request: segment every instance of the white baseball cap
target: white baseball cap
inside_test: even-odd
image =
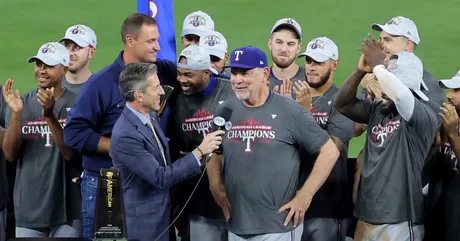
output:
[[[95,33],[92,29],[87,26],[79,24],[78,25],[74,25],[68,28],[66,32],[64,37],[59,40],[59,42],[66,40],[70,40],[74,42],[79,46],[84,48],[85,47],[92,46],[90,47],[96,48],[97,42],[97,37]]]
[[[450,79],[445,79],[439,80],[439,86],[444,89],[456,89],[460,88],[460,71],[459,71]]]
[[[326,37],[319,37],[310,41],[307,46],[305,52],[299,55],[298,58],[301,57],[307,56],[320,63],[324,62],[330,59],[333,60],[338,60],[339,54],[338,48],[336,44],[330,39]]]
[[[185,17],[183,24],[181,36],[182,37],[189,34],[192,34],[200,36],[204,34],[209,31],[214,31],[214,22],[210,16],[206,13],[200,10],[195,12],[191,13]]]
[[[189,45],[189,46],[182,50],[182,51],[179,56],[177,63],[178,67],[187,69],[192,70],[209,70],[215,74],[218,74],[218,71],[211,67],[211,60],[209,52],[204,48],[200,46],[196,45]],[[181,57],[185,57],[187,61],[187,63],[185,64],[179,63]]]
[[[393,74],[401,80],[405,85],[416,93],[422,100],[428,101],[429,99],[421,90],[421,86],[428,90],[424,84],[423,77],[423,66],[422,61],[414,54],[406,51],[402,51],[393,55],[393,56],[397,55],[397,59],[393,58],[393,57],[389,60],[387,69]]]
[[[286,26],[290,27],[296,31],[300,38],[302,37],[302,31],[301,27],[295,19],[291,18],[284,18],[277,20],[272,29],[270,34],[273,34],[274,31],[281,26]]]
[[[403,36],[414,42],[417,46],[420,42],[420,39],[417,27],[415,23],[411,19],[401,16],[396,16],[398,17],[394,17],[387,21],[388,22],[384,25],[378,24],[374,24],[371,26],[373,30],[379,31],[384,31],[391,35],[399,36]]]
[[[55,66],[59,64],[61,64],[66,67],[70,66],[69,65],[69,60],[70,58],[68,50],[61,44],[57,42],[48,42],[41,46],[36,56],[33,56],[28,59],[29,64],[30,63],[39,60],[49,66]]]
[[[214,31],[210,31],[200,37],[200,40],[199,45],[208,51],[210,55],[216,56],[217,57],[221,59],[224,59],[226,54],[227,54],[228,48],[227,40],[225,38],[220,32]]]

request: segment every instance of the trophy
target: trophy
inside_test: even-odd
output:
[[[168,102],[168,101],[171,97],[174,90],[174,87],[167,85],[162,85],[162,87],[165,92],[165,94],[160,97],[160,109],[161,110],[157,111],[157,116],[160,120],[161,119],[163,112]]]
[[[109,169],[101,169],[99,179],[98,186],[94,224],[94,236],[93,241],[106,241],[110,240],[113,241],[127,241],[127,234],[124,210],[123,195],[121,186],[120,173],[119,169],[111,168]]]

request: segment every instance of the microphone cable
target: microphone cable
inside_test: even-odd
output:
[[[213,154],[214,153],[211,153],[205,157],[206,159],[205,166],[200,177],[187,200],[182,208],[178,214],[171,223],[160,235],[160,236],[155,239],[155,241],[158,241],[174,224],[180,216],[185,209],[192,197],[202,179],[206,172],[208,163],[210,160]]]

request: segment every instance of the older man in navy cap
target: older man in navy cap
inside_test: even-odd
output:
[[[313,196],[327,178],[339,155],[337,148],[326,132],[320,128],[304,108],[290,99],[273,93],[269,89],[268,80],[270,72],[265,53],[257,48],[249,46],[233,50],[230,56],[231,84],[236,96],[225,101],[216,112],[215,116],[220,116],[225,119],[227,132],[223,139],[222,154],[214,155],[208,165],[208,173],[211,189],[215,199],[224,212],[229,232],[229,241],[249,240],[280,240],[284,241],[299,240],[303,230],[302,221]],[[319,153],[315,166],[304,185],[298,190],[298,182],[300,161],[299,147],[311,153]],[[222,170],[222,164],[225,154],[225,165]]]

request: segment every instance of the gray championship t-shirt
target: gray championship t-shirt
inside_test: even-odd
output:
[[[349,142],[354,135],[354,122],[340,113],[335,108],[335,99],[338,89],[336,85],[332,85],[322,96],[317,97],[313,97],[311,114],[321,128],[327,131],[330,136],[334,136],[340,139],[344,144],[339,157],[327,180],[314,196],[305,217],[309,218],[316,218],[320,217],[327,218],[343,218],[352,215],[346,208],[352,203],[352,194],[348,189],[347,165],[348,157],[348,146]],[[314,163],[311,163],[308,169],[310,172]],[[304,180],[301,180],[300,187]],[[303,178],[306,180],[306,176]]]
[[[81,153],[75,153],[74,159],[69,162],[66,162],[65,168],[66,176],[67,196],[66,196],[68,207],[67,212],[70,220],[81,219],[81,187],[79,183],[72,180],[78,178],[79,178],[83,172],[82,161]],[[78,84],[70,84],[64,76],[62,80],[63,87],[65,88],[77,96],[78,96],[81,88],[85,82]]]
[[[65,161],[62,155],[58,149],[51,135],[51,132],[42,114],[42,107],[37,101],[37,88],[29,92],[22,96],[24,106],[21,131],[22,133],[22,142],[21,151],[18,156],[15,185],[14,188],[14,203],[16,222],[17,227],[33,228],[46,227],[54,227],[68,221],[66,210]],[[64,94],[56,102],[54,109],[54,114],[62,125],[64,125],[69,112],[75,101],[76,97],[72,92],[65,90]],[[10,126],[11,113],[8,109],[6,118],[7,122],[6,126]]]
[[[289,211],[278,214],[278,209],[285,204],[292,200],[297,190],[300,160],[299,149],[303,149],[310,153],[317,153],[322,146],[329,140],[329,136],[299,104],[285,97],[271,93],[267,100],[262,106],[249,108],[236,98],[226,100],[216,114],[220,116],[226,116],[232,124],[231,130],[227,131],[223,140],[223,151],[225,160],[224,169],[224,182],[231,208],[231,219],[227,224],[228,231],[240,235],[255,235],[286,232],[293,230],[292,222],[287,226],[282,225]]]
[[[307,79],[306,78],[305,68],[301,66],[299,66],[298,72],[291,78],[291,82],[293,83],[292,87],[293,86],[295,85],[293,84],[299,80],[303,81]],[[270,90],[273,90],[274,87],[278,85],[279,87],[283,82],[283,80],[278,79],[273,73],[272,68],[270,68],[269,82]],[[292,96],[295,101],[296,96],[294,91],[292,91]]]
[[[175,107],[173,113],[173,119],[175,131],[171,136],[172,141],[182,149],[176,151],[191,151],[200,145],[206,134],[214,131],[213,119],[216,109],[228,99],[235,96],[229,81],[221,79],[215,79],[213,83],[214,87],[208,86],[211,89],[202,95],[188,96],[181,93],[178,95]],[[189,212],[201,216],[214,219],[223,217],[222,211],[217,205],[209,189],[209,181],[206,174],[200,182],[188,205]],[[178,186],[178,191],[183,200],[189,197],[193,189],[197,184],[201,176],[197,176],[185,181]]]
[[[62,80],[62,86],[67,89],[69,90],[76,95],[78,95],[80,91],[81,88],[85,82],[78,84],[73,84],[69,83],[65,77],[63,77]]]
[[[371,102],[367,100],[363,100],[368,120],[366,121],[368,125],[363,164],[358,195],[355,208],[355,215],[361,220],[373,224],[388,224],[411,221],[417,224],[423,223],[423,199],[421,179],[421,171],[433,142],[438,124],[436,115],[430,107],[416,99],[411,121],[406,121],[398,114],[383,115],[381,111],[383,107],[382,102]]]

